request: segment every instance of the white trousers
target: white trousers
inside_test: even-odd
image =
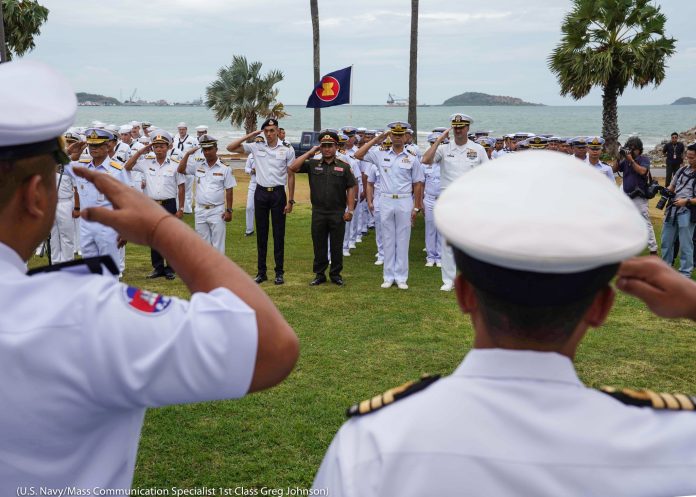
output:
[[[435,225],[434,214],[434,208],[437,198],[431,195],[424,195],[425,234],[426,258],[427,262],[439,262],[441,258],[440,254],[441,236]]]
[[[51,231],[51,258],[53,264],[70,261],[74,259],[75,245],[75,225],[72,214],[74,203],[73,199],[59,200],[57,204],[55,221]]]
[[[366,233],[368,230],[369,215],[369,211],[366,200],[363,200],[359,205],[360,212],[360,216],[359,233]]]
[[[197,206],[195,217],[195,230],[204,240],[212,245],[220,253],[225,254],[226,223],[222,217],[225,209],[224,204],[207,210]]]
[[[186,175],[185,186],[185,199],[183,208],[185,213],[189,214],[193,212],[192,202],[193,194],[193,190],[194,176],[190,175]]]
[[[81,254],[81,238],[80,234],[81,230],[81,218],[73,218],[74,226],[74,248],[76,254],[79,251]]]
[[[254,231],[254,196],[256,187],[256,183],[252,184],[250,182],[247,193],[246,212],[246,224],[245,233],[250,233]]]
[[[440,237],[440,245],[441,265],[442,263],[441,271],[443,284],[453,285],[454,279],[456,275],[456,265],[452,249],[447,243],[444,237]]]
[[[113,229],[95,222],[80,221],[80,245],[83,258],[107,255],[111,256],[115,264],[119,265],[119,251],[117,247],[117,233]]]
[[[657,252],[658,246],[654,230],[652,223],[650,219],[648,205],[648,200],[644,198],[637,197],[632,199],[631,199],[645,221],[648,234],[648,245],[649,251],[653,252]]]
[[[384,248],[382,231],[381,220],[381,211],[379,203],[375,201],[374,206],[374,217],[375,239],[377,250],[377,260],[384,261]]]
[[[394,198],[383,196],[380,200],[380,216],[382,236],[384,248],[383,280],[388,282],[406,283],[408,278],[408,261],[411,230],[411,214],[413,207],[413,200],[411,195],[401,198]]]

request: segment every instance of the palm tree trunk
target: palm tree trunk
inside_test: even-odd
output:
[[[417,143],[417,57],[418,27],[418,8],[419,0],[411,0],[411,22],[410,43],[409,66],[409,97],[408,120],[414,132],[413,139]]]
[[[6,42],[4,29],[2,0],[0,0],[0,63],[7,62]]]
[[[320,38],[319,25],[318,0],[310,0],[310,6],[313,35],[313,75],[315,84],[317,84],[321,78],[320,69]],[[321,108],[314,108],[314,130],[318,132],[321,128]]]
[[[619,146],[618,141],[619,133],[617,104],[618,96],[618,87],[610,80],[608,84],[604,87],[603,96],[603,117],[602,134],[605,140],[605,148],[607,153],[614,157],[618,156],[618,150]]]
[[[257,117],[256,113],[250,112],[245,117],[244,121],[245,133],[248,134],[256,130],[257,128]]]

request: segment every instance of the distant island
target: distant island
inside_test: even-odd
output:
[[[107,106],[122,105],[120,101],[115,98],[101,95],[82,92],[76,93],[79,105],[88,106]]]
[[[683,97],[674,101],[671,105],[692,105],[696,104],[696,98],[690,97]]]
[[[162,99],[155,101],[146,101],[141,99],[135,100],[132,98],[122,102],[115,98],[102,95],[82,92],[78,92],[76,95],[78,101],[78,105],[83,106],[170,106],[203,106],[202,98],[186,102],[177,102],[171,103]]]
[[[459,106],[463,105],[472,106],[542,106],[545,104],[530,103],[518,98],[506,96],[499,96],[476,92],[466,92],[459,95],[449,98],[443,102],[442,106]]]

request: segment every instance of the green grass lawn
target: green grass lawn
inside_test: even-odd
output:
[[[411,237],[409,290],[381,289],[382,267],[373,265],[376,250],[373,230],[344,262],[345,288],[328,284],[317,287],[307,286],[312,277],[311,211],[306,198],[306,177],[298,175],[298,203],[288,219],[285,246],[286,284],[278,287],[269,282],[262,285],[298,334],[301,344],[301,357],[292,375],[278,387],[240,400],[170,407],[148,410],[143,430],[134,481],[136,487],[206,486],[211,487],[309,487],[331,439],[343,421],[347,406],[426,373],[450,374],[472,345],[472,329],[469,318],[459,313],[453,293],[440,292],[440,269],[424,267],[424,220],[419,217]],[[581,379],[590,386],[606,385],[648,387],[656,390],[696,393],[696,331],[692,322],[657,319],[638,301],[620,294],[606,326],[590,332],[579,351],[577,365]],[[255,237],[244,237],[244,206],[246,190],[244,179],[237,173],[240,185],[236,190],[236,208],[227,233],[227,255],[253,276],[256,271]],[[185,297],[189,295],[181,281],[145,280],[151,268],[147,248],[129,245],[124,282],[166,294]],[[272,276],[272,245],[269,240],[269,271]],[[193,215],[185,218],[192,225]]]

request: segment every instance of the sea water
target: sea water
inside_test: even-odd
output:
[[[434,127],[447,126],[450,114],[460,110],[475,119],[470,131],[491,130],[494,136],[517,132],[547,133],[569,137],[601,134],[602,118],[602,106],[545,106],[535,107],[497,106],[431,106],[417,108],[418,140],[422,148],[426,142],[425,138]],[[89,126],[94,119],[109,124],[121,125],[133,121],[148,121],[175,134],[177,124],[182,121],[188,124],[190,134],[195,135],[195,126],[202,124],[207,125],[210,133],[224,144],[244,134],[243,130],[231,126],[229,122],[217,122],[212,111],[205,107],[167,106],[109,106],[91,107],[83,106],[78,109],[76,126]],[[656,106],[621,106],[618,111],[621,141],[634,134],[642,138],[646,151],[667,138],[673,131],[681,132],[696,126],[696,105],[672,106],[668,105]],[[407,107],[344,105],[322,109],[322,128],[338,128],[349,125],[371,128],[384,128],[388,122],[407,119]],[[288,105],[285,110],[290,114],[279,122],[287,132],[286,141],[298,141],[302,131],[313,129],[313,110],[302,106]]]

